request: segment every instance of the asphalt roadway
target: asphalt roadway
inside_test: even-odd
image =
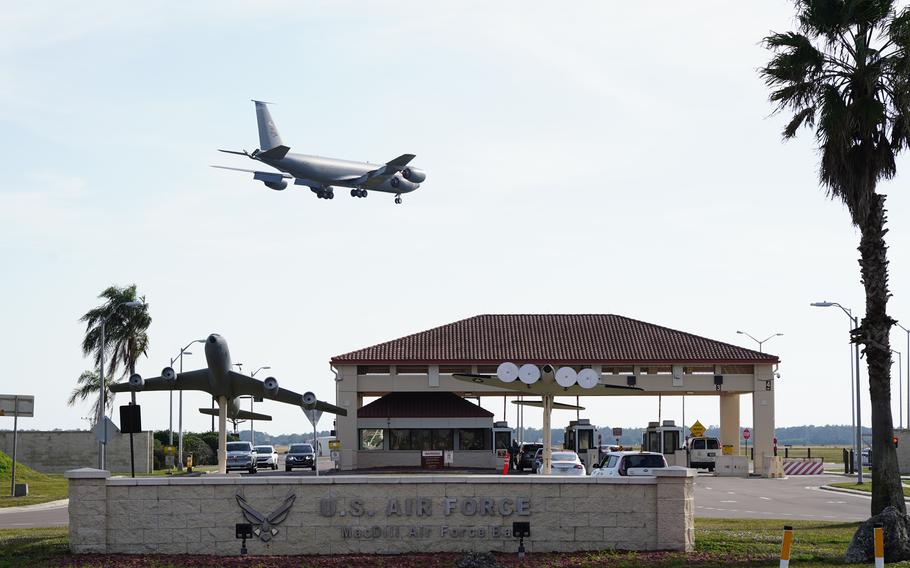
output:
[[[695,517],[716,518],[839,521],[861,521],[869,517],[870,497],[823,490],[819,486],[848,479],[841,475],[792,476],[786,479],[742,478],[714,477],[702,474],[695,480]],[[31,506],[11,508],[0,508],[0,528],[28,528],[66,526],[68,522],[67,500]],[[296,470],[292,473],[283,472],[283,466],[278,472],[264,471],[255,475],[280,475],[313,476],[315,472]],[[320,472],[330,468],[331,462],[320,460]]]

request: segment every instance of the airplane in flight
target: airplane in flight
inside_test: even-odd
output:
[[[218,458],[219,472],[224,473],[226,449],[226,421],[228,417],[239,419],[271,420],[271,416],[240,410],[237,398],[241,396],[258,396],[301,407],[304,411],[313,409],[344,416],[348,413],[346,409],[318,400],[311,391],[302,395],[279,387],[277,379],[269,377],[262,381],[232,370],[230,353],[225,339],[217,334],[210,334],[205,341],[206,368],[180,373],[169,367],[163,368],[161,376],[144,380],[138,373],[130,376],[127,382],[110,386],[110,392],[166,391],[171,390],[193,390],[207,392],[218,400],[219,432],[219,445]],[[211,409],[199,409],[204,413],[211,414]]]
[[[369,191],[395,194],[395,204],[402,204],[401,195],[415,191],[426,178],[426,172],[409,165],[416,155],[404,154],[382,165],[301,154],[291,153],[289,147],[284,145],[269,111],[267,102],[253,100],[256,110],[260,147],[252,152],[219,149],[220,152],[241,155],[275,168],[280,171],[263,171],[215,165],[211,167],[252,173],[254,180],[260,181],[273,190],[284,190],[291,179],[295,185],[307,186],[321,199],[334,199],[334,186],[350,188],[350,196],[360,198],[366,198]]]

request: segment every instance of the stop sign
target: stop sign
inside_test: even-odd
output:
[[[745,440],[749,440],[751,436],[751,433],[749,429],[747,428],[743,430],[743,437]]]

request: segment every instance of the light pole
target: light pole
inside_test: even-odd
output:
[[[762,340],[759,340],[748,333],[743,331],[738,331],[735,333],[747,336],[758,344],[760,353],[763,353],[762,348],[764,343],[775,337],[784,335],[781,333],[775,333]]]
[[[102,438],[99,449],[99,469],[105,469],[106,461],[107,428],[104,422],[106,402],[106,392],[107,390],[104,379],[104,354],[106,347],[105,336],[106,324],[109,318],[113,316],[123,306],[133,309],[145,305],[141,300],[134,300],[125,302],[119,304],[106,316],[102,320],[100,328],[100,368],[99,377],[100,383],[99,387],[100,393],[99,392],[100,401],[98,413],[98,424],[102,429]]]
[[[182,470],[184,462],[183,455],[183,440],[182,417],[182,406],[183,390],[179,391],[178,398],[178,470]],[[179,355],[174,359],[179,359],[179,373],[183,374],[183,356],[187,354],[192,354],[187,350],[193,343],[205,343],[205,339],[199,339],[190,342],[180,350]],[[171,435],[171,446],[173,444]],[[172,358],[172,365],[174,360]],[[172,389],[171,396],[172,398]]]
[[[855,407],[856,412],[855,439],[855,459],[860,463],[857,467],[857,483],[862,485],[863,481],[862,450],[862,434],[860,375],[860,370],[859,347],[858,343],[852,341],[854,349],[855,371]],[[841,309],[848,317],[852,323],[851,331],[859,327],[858,318],[852,316],[852,311],[835,302],[822,301],[809,304],[813,307],[830,307],[835,306]]]
[[[898,379],[899,391],[899,428],[903,430],[903,403],[902,384],[903,380],[902,375],[902,354],[900,351],[892,349],[890,353],[896,353],[898,357],[899,381]],[[910,426],[910,423],[907,424]]]
[[[254,421],[251,415],[250,421],[250,437],[251,445],[255,446]],[[269,366],[262,366],[251,373],[251,377],[254,378],[257,373],[262,370],[269,370],[272,368]],[[253,405],[256,397],[252,396],[250,398],[250,410],[251,414],[254,412]]]
[[[908,381],[907,386],[907,422],[908,428],[910,428],[910,330],[899,323],[895,324],[907,334],[907,348],[906,352],[908,353],[907,372],[906,376]]]

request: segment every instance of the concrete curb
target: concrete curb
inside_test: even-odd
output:
[[[64,499],[44,503],[22,506],[0,508],[0,515],[8,513],[19,513],[23,512],[47,510],[51,509],[67,507],[69,503],[69,499]]]
[[[819,489],[827,491],[834,492],[857,495],[866,497],[871,499],[871,493],[869,492],[836,487],[826,485],[824,486],[820,486]],[[905,502],[910,503],[910,497],[905,497]]]

